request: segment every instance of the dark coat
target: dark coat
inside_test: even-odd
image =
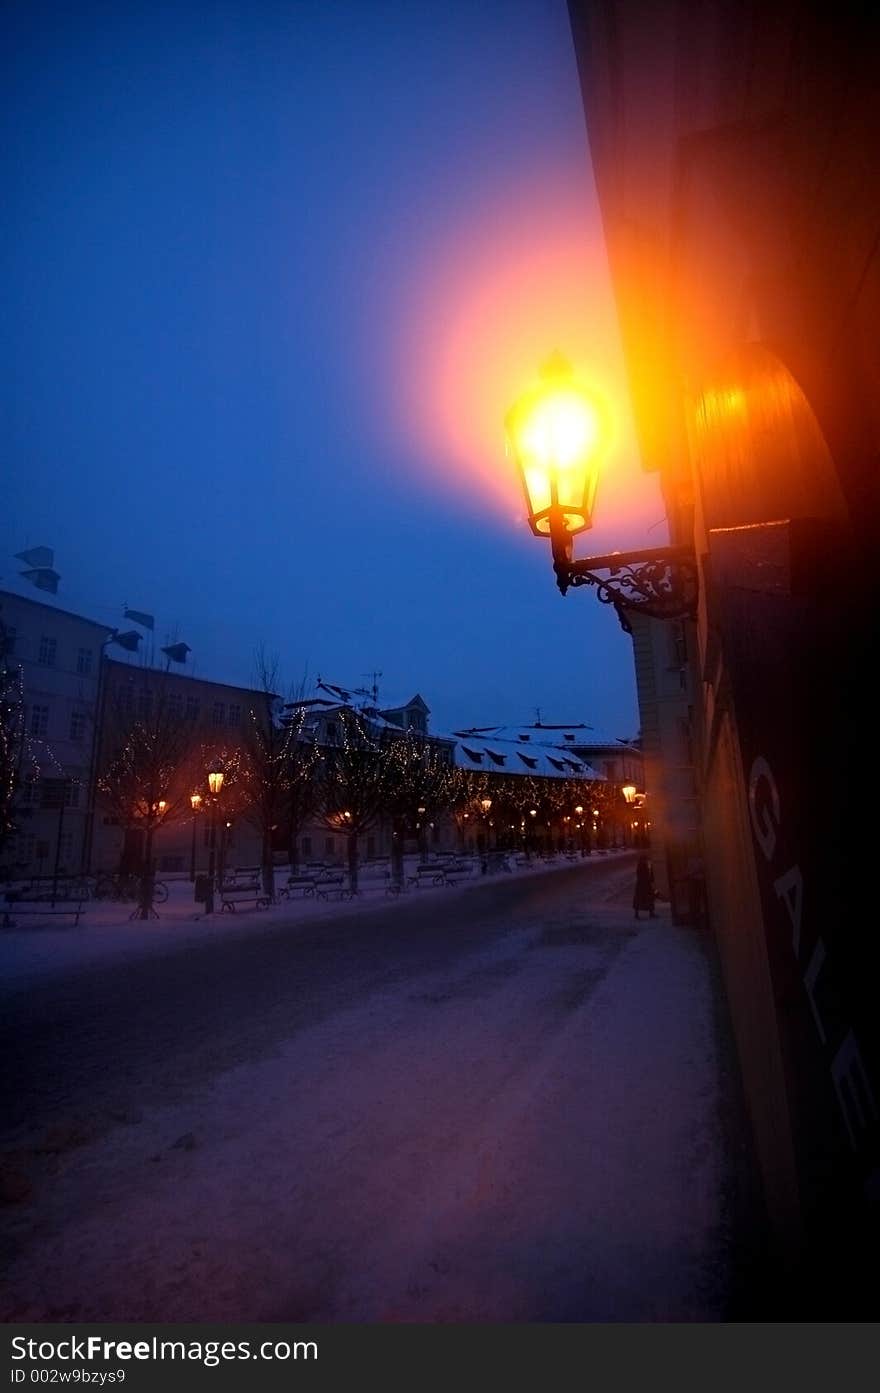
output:
[[[653,873],[650,862],[642,856],[637,863],[635,886],[633,900],[633,907],[636,912],[644,910],[652,912],[654,908],[655,896]]]

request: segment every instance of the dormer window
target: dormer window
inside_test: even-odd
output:
[[[478,752],[462,745],[463,753],[473,762],[478,764],[482,763],[483,756],[482,752]]]
[[[496,766],[504,766],[507,757],[487,749],[486,753],[490,756],[489,757]]]
[[[526,756],[519,752],[517,752],[518,757],[523,764],[528,768],[533,769],[537,767],[538,762],[537,758]]]

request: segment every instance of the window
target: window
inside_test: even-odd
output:
[[[212,713],[212,724],[215,726],[222,726],[225,722],[226,708],[224,703],[220,702],[214,702]]]
[[[303,856],[307,856],[311,855],[312,849],[312,840],[310,836],[306,836],[301,839],[301,851]]]
[[[180,692],[175,692],[168,695],[166,704],[168,717],[174,721],[179,721],[183,715],[183,698]]]
[[[0,655],[5,656],[11,656],[15,651],[17,639],[17,630],[10,626],[5,628],[5,634],[0,634]]]
[[[27,780],[22,786],[22,805],[34,808],[39,807],[40,803],[40,793],[41,787],[40,780],[35,778]]]
[[[43,635],[40,639],[38,659],[39,663],[43,665],[54,666],[56,661],[57,642],[55,638]]]
[[[30,718],[29,729],[32,736],[43,739],[47,736],[48,729],[49,707],[45,705],[32,705],[30,712]]]
[[[80,801],[80,785],[77,779],[66,779],[64,789],[64,804],[65,808],[78,808]]]
[[[193,722],[197,721],[199,717],[200,704],[196,697],[188,695],[186,698],[186,719]]]
[[[606,760],[604,763],[604,769],[606,776],[609,780],[616,780],[617,776],[617,761],[611,760]]]
[[[483,756],[482,752],[478,752],[466,746],[462,745],[463,751],[470,760],[475,763],[481,764]]]
[[[151,719],[152,711],[153,697],[151,691],[145,689],[140,692],[138,703],[138,713],[139,719],[147,721]]]
[[[518,757],[523,764],[532,769],[537,768],[538,760],[534,757],[524,755],[517,751]]]
[[[241,708],[240,704],[235,704],[231,703],[228,708],[228,725],[235,727],[240,726],[241,722]]]
[[[92,672],[93,650],[89,648],[85,648],[79,647],[77,654],[77,664],[76,669],[78,674],[83,675],[88,675]]]
[[[326,729],[326,738],[328,743],[332,744],[336,744],[338,740],[338,731],[336,723],[332,722],[328,722]]]
[[[85,739],[87,719],[86,713],[82,711],[75,711],[71,713],[70,726],[70,740],[80,744]]]

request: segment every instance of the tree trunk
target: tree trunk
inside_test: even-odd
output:
[[[138,918],[142,920],[148,920],[152,914],[154,878],[152,855],[153,834],[154,830],[152,826],[147,828],[144,840],[140,885],[140,896]]]
[[[292,825],[289,836],[289,865],[291,874],[296,874],[299,867],[299,827]]]
[[[392,884],[402,891],[404,884],[404,825],[401,819],[395,819],[392,827],[391,858]]]
[[[352,894],[356,894],[358,890],[358,875],[359,861],[358,834],[351,831],[348,835],[347,853],[350,888]]]
[[[267,830],[263,833],[262,856],[262,883],[263,893],[269,897],[271,903],[275,904],[275,889],[274,862],[271,833]]]

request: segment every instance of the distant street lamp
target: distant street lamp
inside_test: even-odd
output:
[[[190,797],[193,815],[192,822],[191,858],[190,873],[190,881],[195,882],[196,844],[197,816],[201,808],[202,802],[202,797],[198,792],[194,792]]]
[[[563,596],[570,586],[596,586],[599,601],[613,605],[624,631],[631,632],[627,609],[660,619],[694,617],[698,593],[698,571],[693,548],[679,546],[619,552],[574,561],[572,537],[591,528],[601,459],[607,448],[610,431],[603,401],[576,383],[570,363],[556,352],[542,368],[539,382],[524,393],[509,411],[505,421],[509,449],[517,463],[525,495],[529,525],[534,535],[550,539],[557,584]]]

